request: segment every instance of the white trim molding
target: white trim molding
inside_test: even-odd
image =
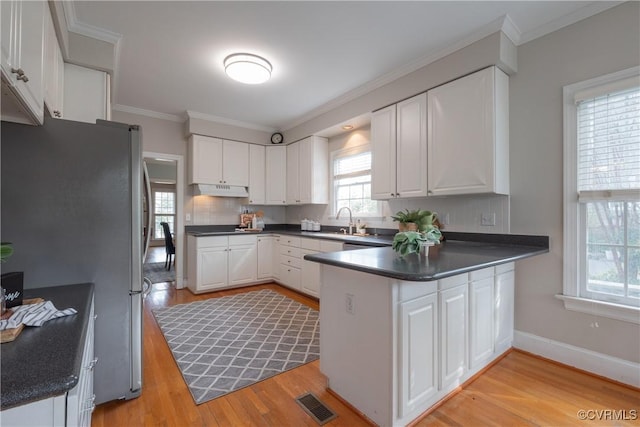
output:
[[[567,310],[575,311],[600,316],[631,323],[640,324],[640,308],[619,304],[591,299],[558,294],[555,297],[563,301],[564,305]]]
[[[130,106],[121,104],[112,104],[112,110],[139,115],[164,120],[180,123],[184,123],[186,121],[186,117],[182,116],[158,112]]]
[[[198,119],[208,121],[215,123],[224,124],[243,128],[266,132],[271,133],[276,131],[277,129],[270,127],[256,124],[223,117],[212,115],[202,113],[190,110],[186,111],[185,119]]]
[[[622,383],[636,387],[640,387],[640,364],[589,350],[520,331],[515,330],[513,347],[582,370]]]

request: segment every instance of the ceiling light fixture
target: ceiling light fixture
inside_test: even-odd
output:
[[[272,67],[270,63],[265,59],[256,55],[244,53],[238,53],[227,56],[224,60],[225,73],[231,78],[237,81],[247,84],[260,84],[269,80],[271,76]]]
[[[351,130],[355,127],[352,125],[345,125],[341,127],[343,128],[341,129],[346,130]]]

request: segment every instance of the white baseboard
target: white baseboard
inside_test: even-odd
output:
[[[640,388],[640,364],[564,343],[516,330],[514,334],[513,346],[518,349],[553,360],[566,365],[570,366],[629,385]]]

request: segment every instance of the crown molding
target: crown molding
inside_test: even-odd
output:
[[[122,37],[121,34],[107,30],[94,26],[78,21],[75,9],[75,4],[71,1],[63,1],[62,3],[68,31],[116,45],[118,44]]]
[[[282,131],[287,131],[325,113],[341,106],[355,99],[407,75],[488,36],[504,28],[508,31],[507,36],[510,38],[519,38],[519,31],[508,16],[504,15],[468,35],[457,42],[443,49],[433,51],[422,57],[379,77],[352,90],[326,103],[289,123],[283,127]]]
[[[164,120],[180,123],[184,123],[187,117],[158,112],[125,105],[119,104],[112,105],[112,110],[154,118]]]
[[[187,110],[186,114],[188,118],[192,118],[223,124],[245,128],[260,131],[271,133],[275,132],[277,129],[270,127],[255,124],[213,115],[206,114],[193,111]]]
[[[624,1],[600,1],[598,2],[594,2],[577,10],[574,12],[563,16],[522,34],[518,43],[514,42],[517,46],[528,42],[558,30],[564,27],[590,17],[611,8],[624,3]]]

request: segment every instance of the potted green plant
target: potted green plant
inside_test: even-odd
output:
[[[11,243],[9,242],[1,242],[0,245],[0,262],[5,262],[13,253],[13,248]]]
[[[392,248],[402,256],[412,253],[420,253],[427,254],[429,246],[440,243],[441,234],[438,228],[430,223],[427,231],[423,232],[411,231],[405,231],[397,233],[394,237],[392,244]]]
[[[433,225],[435,217],[435,214],[429,211],[420,209],[413,210],[405,209],[405,211],[400,211],[391,217],[395,221],[399,222],[399,232],[408,231],[413,231],[426,232],[429,226]]]

